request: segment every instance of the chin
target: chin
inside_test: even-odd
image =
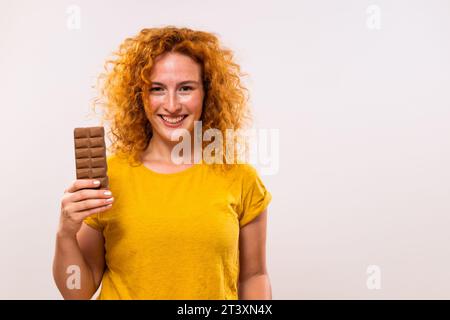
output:
[[[181,141],[180,137],[178,140],[171,140],[171,135],[175,132],[177,132],[174,130],[183,130],[181,131],[189,130],[183,126],[184,127],[174,128],[164,128],[162,133],[160,136],[165,140],[168,142],[177,142],[175,143],[181,142]],[[177,135],[180,136],[179,132]]]

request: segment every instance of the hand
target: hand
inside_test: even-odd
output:
[[[78,179],[73,182],[64,192],[61,203],[60,225],[59,226],[58,234],[62,236],[75,237],[80,228],[84,219],[93,214],[105,211],[111,208],[114,199],[110,191],[104,189],[100,190],[95,188],[100,184],[94,184],[95,179]]]

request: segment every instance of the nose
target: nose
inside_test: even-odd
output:
[[[175,92],[172,92],[172,93],[168,95],[168,98],[164,106],[164,108],[167,112],[171,114],[175,114],[181,110],[181,105],[178,100],[177,96]]]

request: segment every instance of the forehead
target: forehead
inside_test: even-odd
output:
[[[200,80],[201,67],[198,63],[188,56],[178,53],[167,53],[157,57],[152,68],[151,77],[151,81],[168,82],[173,81],[196,80]]]

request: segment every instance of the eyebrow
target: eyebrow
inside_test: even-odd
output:
[[[182,85],[186,84],[193,83],[198,85],[199,83],[198,81],[190,80],[186,80],[188,81],[183,81],[178,83],[177,85]],[[163,83],[159,82],[155,82],[157,81],[153,82],[152,81],[152,85],[157,85],[166,86]]]

